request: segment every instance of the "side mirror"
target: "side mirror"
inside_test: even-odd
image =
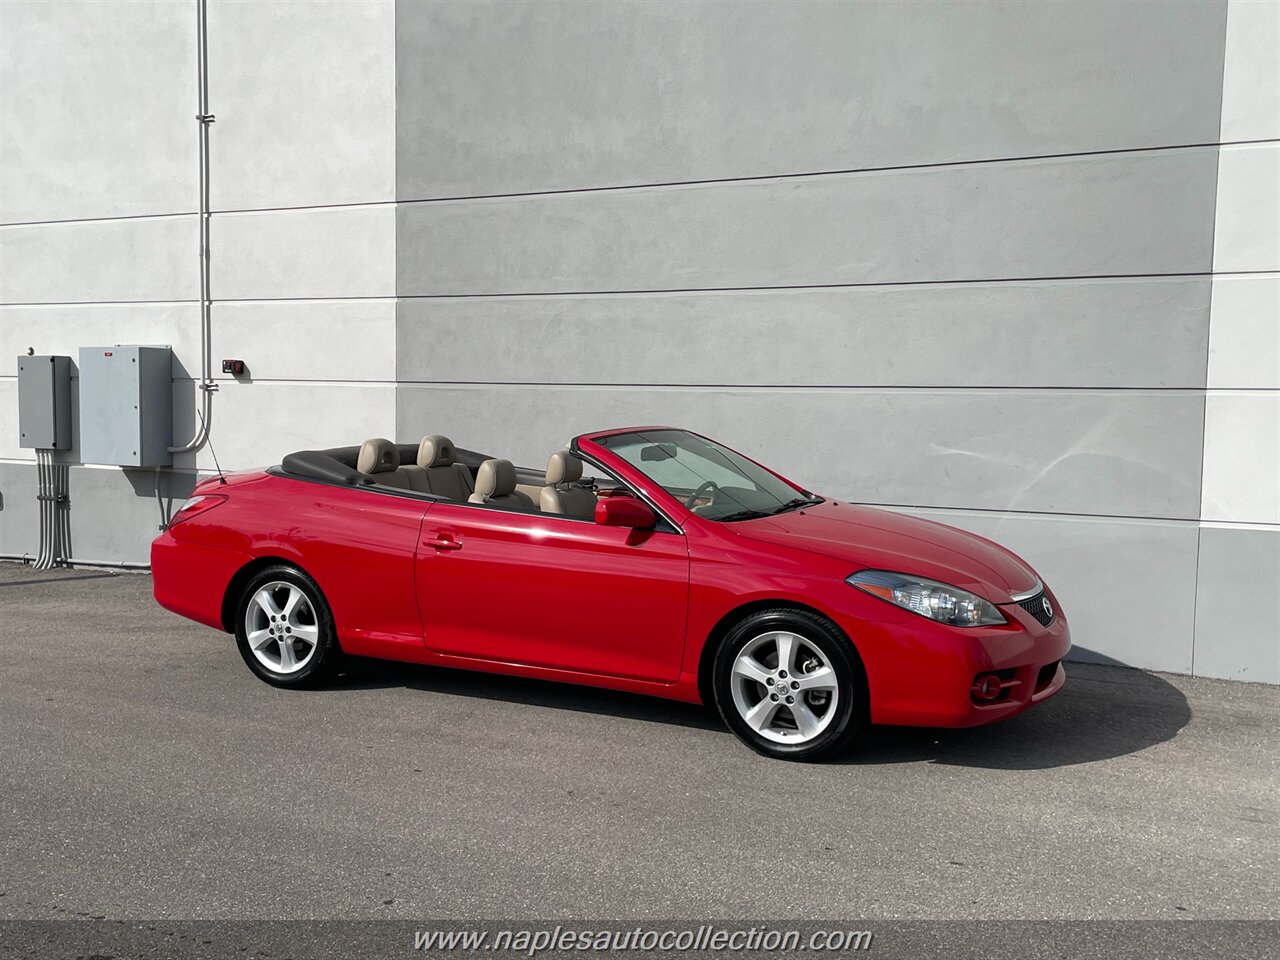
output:
[[[597,502],[595,509],[595,523],[602,525],[646,530],[651,529],[656,525],[657,519],[655,512],[644,502],[634,497],[623,496],[602,499]]]

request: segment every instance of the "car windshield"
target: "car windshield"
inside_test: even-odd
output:
[[[822,500],[804,491],[798,490],[761,467],[718,443],[680,430],[657,430],[611,435],[596,441],[647,476],[699,515],[713,520],[730,522],[783,513]]]

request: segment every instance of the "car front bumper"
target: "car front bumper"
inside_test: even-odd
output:
[[[871,721],[878,724],[915,726],[970,727],[1012,717],[1058,693],[1065,681],[1063,661],[1071,647],[1069,624],[1060,611],[1046,628],[1015,604],[1000,606],[1009,623],[993,628],[958,628],[935,623],[912,614],[892,615],[872,623],[864,621],[841,624],[859,649],[868,675]],[[983,703],[972,692],[976,680],[988,674],[998,674],[1002,685],[999,699]]]

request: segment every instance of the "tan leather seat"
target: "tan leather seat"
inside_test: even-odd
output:
[[[364,442],[359,451],[356,467],[358,472],[369,475],[379,484],[406,489],[410,489],[409,479],[398,471],[400,462],[397,449],[392,442],[384,438],[373,438]]]
[[[593,519],[597,500],[594,491],[573,484],[582,477],[583,461],[564,450],[553,453],[548,462],[545,484],[540,493],[540,508],[543,513],[557,514],[587,519]]]
[[[451,440],[441,435],[430,435],[423,438],[419,446],[416,466],[407,466],[400,468],[400,472],[406,475],[411,489],[458,501],[465,501],[472,493],[474,488],[470,472],[465,465],[455,462],[455,449]]]
[[[510,460],[490,459],[481,463],[476,476],[474,493],[468,498],[470,503],[481,504],[526,512],[537,512],[530,497],[516,491],[516,471]]]

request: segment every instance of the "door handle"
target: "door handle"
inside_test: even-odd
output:
[[[461,550],[462,544],[454,540],[442,537],[435,538],[424,541],[424,545],[441,550]]]

